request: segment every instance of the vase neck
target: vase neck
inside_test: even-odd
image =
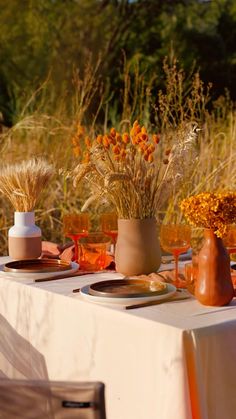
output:
[[[35,215],[34,211],[30,211],[32,212],[15,212],[14,215],[14,221],[15,225],[24,225],[28,226],[36,224],[35,223]]]
[[[223,240],[215,234],[213,229],[204,229],[204,235],[206,239],[210,239],[221,240]]]

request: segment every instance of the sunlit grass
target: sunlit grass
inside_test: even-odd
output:
[[[72,180],[62,175],[60,169],[67,171],[75,167],[78,162],[73,150],[72,138],[79,123],[85,127],[87,132],[93,134],[110,129],[112,125],[120,131],[125,131],[128,125],[138,118],[142,124],[160,133],[161,137],[160,147],[166,148],[173,143],[176,129],[187,121],[196,121],[201,129],[199,136],[199,157],[191,176],[179,189],[174,191],[164,210],[169,218],[178,207],[178,202],[184,197],[204,191],[218,191],[235,190],[236,182],[236,114],[227,93],[209,107],[211,92],[210,86],[204,86],[198,73],[186,76],[175,62],[170,65],[165,61],[164,65],[165,85],[162,91],[156,92],[154,88],[155,75],[149,75],[147,79],[137,64],[134,68],[127,64],[124,70],[123,108],[119,107],[110,99],[113,91],[107,92],[106,87],[99,82],[99,65],[94,68],[88,64],[85,78],[76,74],[74,82],[74,91],[63,97],[54,97],[50,82],[45,85],[38,95],[34,95],[23,104],[16,123],[11,129],[5,129],[0,136],[2,163],[14,163],[34,157],[43,157],[56,168],[56,174],[44,193],[36,210],[36,220],[43,232],[43,239],[58,242],[64,241],[61,226],[62,215],[67,211],[80,210],[89,195],[86,183],[74,188]],[[7,232],[13,221],[13,210],[5,198],[0,195],[0,254],[7,254]],[[99,214],[104,209],[92,206],[90,208],[92,227],[97,229]]]

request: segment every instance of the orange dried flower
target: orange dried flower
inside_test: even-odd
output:
[[[73,148],[73,152],[75,156],[75,157],[79,157],[81,154],[81,150],[80,146],[76,146]]]
[[[147,131],[145,127],[143,126],[142,125],[141,132],[143,134],[147,134]]]
[[[122,136],[123,143],[128,144],[130,141],[130,137],[128,133],[126,131]]]
[[[115,128],[111,128],[110,133],[111,136],[115,138],[116,136],[116,132]]]
[[[115,155],[121,154],[120,153],[121,150],[119,145],[117,143],[116,145],[112,147],[112,150]]]
[[[152,138],[154,143],[157,144],[159,144],[160,140],[160,134],[153,134]]]
[[[98,144],[102,144],[103,140],[103,139],[102,135],[98,135],[96,139],[96,140]]]
[[[90,148],[92,144],[91,141],[91,140],[87,135],[85,139],[85,144],[87,148]]]
[[[83,155],[83,161],[81,162],[85,163],[89,163],[90,159],[90,153],[89,152],[85,152]]]
[[[116,136],[110,136],[112,135],[108,136],[110,141],[110,145],[111,144],[115,145],[117,141],[116,140]]]
[[[77,130],[76,134],[79,136],[83,136],[85,133],[85,127],[79,124],[77,126]]]
[[[122,135],[121,137],[120,133],[116,133],[116,141],[120,143],[122,142]]]
[[[146,151],[148,147],[149,146],[145,143],[141,143],[139,144],[139,148],[142,152],[146,152]]]
[[[125,149],[121,149],[120,155],[122,159],[123,157],[123,160],[126,156],[126,152]]]
[[[148,147],[148,149],[150,152],[154,152],[155,150],[155,146],[152,144],[151,143]]]
[[[103,142],[102,142],[104,147],[108,149],[110,145],[110,141],[108,136],[106,135],[104,135],[103,138]]]
[[[148,136],[146,135],[148,134],[142,133],[139,135],[139,139],[146,142],[147,140],[148,142]]]
[[[135,136],[141,132],[141,127],[138,122],[139,121],[135,121],[132,128],[131,129],[130,134],[131,136]]]
[[[78,140],[77,136],[73,136],[71,140],[73,146],[77,146],[78,144]]]

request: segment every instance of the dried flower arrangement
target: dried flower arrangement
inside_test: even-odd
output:
[[[77,135],[73,137],[74,152],[79,156],[81,152],[80,162],[73,171],[75,185],[82,181],[87,182],[90,186],[92,194],[85,203],[82,209],[83,211],[95,200],[102,201],[106,200],[116,208],[119,218],[128,219],[132,218],[141,219],[155,217],[157,212],[163,206],[170,195],[189,174],[197,157],[196,141],[197,137],[197,124],[189,124],[175,133],[175,141],[172,148],[165,149],[158,134],[149,134],[146,128],[135,121],[129,132],[119,133],[113,127],[108,134],[98,136],[92,140],[85,135],[83,127],[78,127]],[[85,148],[81,154],[84,144]]]
[[[34,209],[42,191],[46,187],[54,172],[53,166],[49,164],[44,160],[39,158],[40,159],[32,159],[16,164],[10,165],[10,164],[0,169],[0,192],[7,197],[17,212],[30,212]]]
[[[223,237],[227,232],[227,225],[231,224],[236,222],[236,193],[232,192],[224,193],[213,193],[208,192],[204,193],[201,193],[197,195],[191,196],[181,201],[180,207],[189,223],[197,227],[201,227],[211,229],[213,229],[215,234],[219,237]]]

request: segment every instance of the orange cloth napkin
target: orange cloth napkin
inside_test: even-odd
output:
[[[46,241],[42,241],[42,253],[41,257],[44,258],[53,258],[60,259],[64,260],[68,262],[74,261],[74,249],[75,247],[73,243],[69,242],[64,245],[58,245],[58,244]],[[115,267],[114,261],[114,257],[108,254],[106,256],[106,261],[105,268],[108,269],[114,269]],[[91,254],[91,259],[93,259],[95,255]]]

